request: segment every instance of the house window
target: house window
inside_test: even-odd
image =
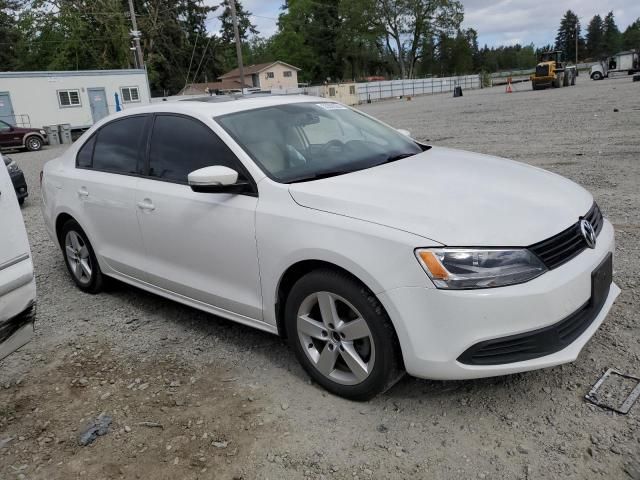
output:
[[[330,87],[329,90],[329,95],[330,97],[334,97],[336,94],[336,89],[334,87]]]
[[[140,100],[138,87],[121,87],[121,94],[123,102],[124,103],[139,102]]]
[[[59,107],[70,107],[81,106],[79,90],[60,90],[56,93],[58,93]]]
[[[284,77],[292,77],[292,72],[290,71],[284,71],[283,74]]]
[[[349,86],[349,94],[351,95],[355,95],[356,93],[356,87],[354,85],[350,85],[352,86]]]
[[[269,79],[273,79],[275,77],[274,72],[267,72],[266,74],[266,78]]]

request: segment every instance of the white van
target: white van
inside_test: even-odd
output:
[[[35,312],[36,288],[31,254],[26,231],[15,190],[4,162],[0,157],[0,360],[28,342],[33,335]]]

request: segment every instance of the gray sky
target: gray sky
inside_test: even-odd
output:
[[[492,0],[462,0],[465,10],[465,20],[463,26],[467,28],[472,27],[478,31],[480,46],[521,43],[526,44],[533,43],[540,46],[553,42],[561,17],[570,8],[579,16],[584,32],[589,21],[593,15],[598,14],[604,17],[611,9],[614,13],[617,25],[622,31],[640,16],[640,0]],[[257,26],[261,36],[266,37],[272,35],[277,29],[276,21],[282,4],[282,0],[242,0],[243,6],[255,15],[252,20]],[[215,17],[208,21],[208,28],[212,31],[219,29],[219,23]],[[204,0],[209,4],[220,3],[216,0]]]

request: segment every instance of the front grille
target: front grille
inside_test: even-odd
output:
[[[586,249],[587,245],[581,232],[580,225],[580,220],[584,219],[590,222],[598,237],[603,225],[603,216],[595,201],[590,210],[577,222],[570,227],[556,235],[528,247],[545,265],[550,270],[558,267],[567,262]]]
[[[576,311],[558,323],[533,331],[480,342],[467,349],[457,360],[463,364],[476,365],[493,365],[506,364],[529,360],[558,352],[572,343],[591,325],[600,312],[608,296],[612,278],[613,267],[610,253],[592,274],[592,291],[590,299]]]
[[[536,68],[536,76],[548,76],[549,74],[549,66],[545,64],[546,65],[537,65]]]

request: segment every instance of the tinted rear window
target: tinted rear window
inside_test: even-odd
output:
[[[77,155],[77,166],[84,168],[90,168],[92,164],[92,158],[94,146],[95,145],[96,135],[94,135],[82,146]]]
[[[143,155],[143,140],[146,117],[142,116],[136,116],[115,121],[102,127],[98,133],[93,156],[93,168],[117,173],[134,174],[139,172],[139,163]]]

